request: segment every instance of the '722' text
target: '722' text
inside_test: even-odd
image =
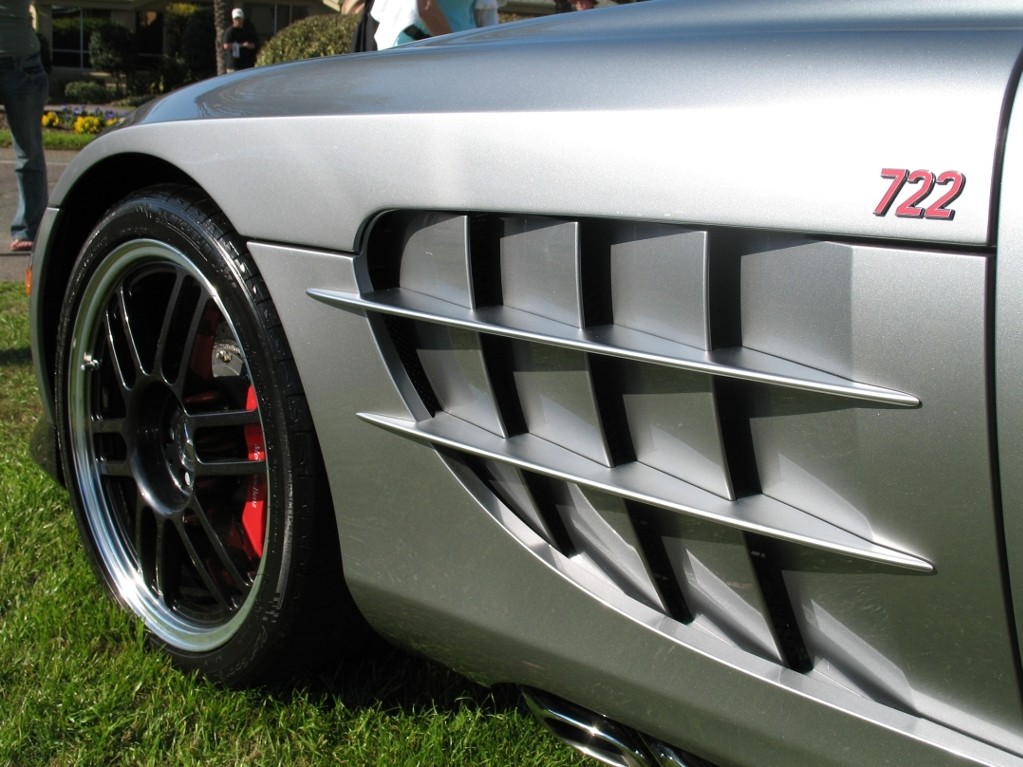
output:
[[[945,171],[939,174],[926,170],[910,171],[906,169],[883,168],[880,177],[891,180],[891,184],[874,210],[874,215],[885,217],[905,187],[910,187],[910,192],[895,209],[895,216],[906,218],[919,218],[939,220],[953,220],[956,211],[949,206],[962,194],[965,187],[965,175],[957,171]],[[927,198],[940,192],[939,196],[932,201]]]

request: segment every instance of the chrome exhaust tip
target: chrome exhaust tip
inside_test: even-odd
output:
[[[600,715],[541,691],[530,689],[522,689],[523,694],[530,712],[558,738],[575,749],[605,764],[614,767],[656,767],[656,763],[651,760],[640,740],[633,731]]]
[[[709,763],[680,751],[669,745],[649,737],[594,712],[545,692],[530,688],[520,688],[531,713],[556,737],[578,751],[604,764],[613,767],[714,767]]]

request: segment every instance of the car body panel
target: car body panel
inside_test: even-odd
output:
[[[55,188],[33,264],[33,343],[44,400],[52,410],[52,344],[46,320],[75,251],[66,245],[85,190],[117,163],[154,160],[207,192],[245,238],[280,313],[309,402],[333,495],[347,583],[365,616],[380,633],[486,683],[508,682],[546,690],[720,764],[1022,764],[1023,728],[1016,594],[1020,593],[1019,300],[1021,235],[1012,212],[1021,193],[1017,101],[1023,15],[998,3],[838,4],[656,2],[468,33],[388,52],[296,63],[202,82],[151,104],[81,152]],[[947,218],[878,211],[894,170],[959,173],[967,179]],[[669,573],[690,613],[679,612],[660,583]],[[476,301],[486,278],[502,284],[499,302]],[[609,421],[626,431],[634,455],[620,455]],[[543,510],[541,484],[562,515],[562,531]],[[608,385],[623,404],[608,408]]]

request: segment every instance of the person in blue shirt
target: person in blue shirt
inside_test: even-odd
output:
[[[383,49],[425,38],[473,28],[477,26],[474,10],[475,0],[374,0],[371,12],[372,16],[379,24],[375,37],[378,48]]]

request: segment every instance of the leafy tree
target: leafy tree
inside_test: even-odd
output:
[[[171,2],[166,7],[164,13],[165,45],[164,52],[169,55],[181,55],[183,50],[186,31],[191,18],[201,8],[197,4],[185,2]]]
[[[159,93],[164,93],[213,74],[216,68],[215,51],[208,43],[215,34],[212,11],[209,7],[187,2],[170,2],[164,10],[164,53],[157,70],[157,80],[154,90]]]

